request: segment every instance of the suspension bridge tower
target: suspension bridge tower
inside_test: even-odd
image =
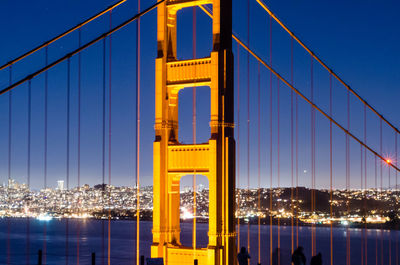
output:
[[[158,6],[158,20],[157,31],[158,53],[155,66],[155,140],[153,146],[153,240],[150,253],[153,258],[162,257],[165,265],[192,264],[196,258],[199,265],[223,265],[234,264],[236,255],[235,236],[235,161],[233,73],[232,34],[232,0],[167,0]],[[195,174],[207,176],[209,183],[209,219],[208,244],[206,248],[183,246],[180,241],[180,177]],[[212,3],[213,11],[213,46],[209,57],[182,61],[177,59],[177,17],[180,9]],[[195,86],[210,86],[210,120],[211,134],[208,142],[200,144],[181,144],[178,140],[178,94],[180,90]]]

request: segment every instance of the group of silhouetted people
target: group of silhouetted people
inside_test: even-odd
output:
[[[306,258],[304,254],[304,250],[302,246],[299,246],[293,253],[291,257],[291,262],[295,265],[306,265]],[[240,251],[237,256],[238,261],[239,265],[246,265],[250,264],[248,262],[251,257],[250,256],[245,247],[242,247]],[[276,248],[273,254],[272,260],[272,264],[270,265],[283,265],[285,264],[280,264],[279,260],[283,260],[281,258],[281,252],[279,248]],[[322,265],[322,257],[321,253],[318,253],[318,254],[312,257],[310,263],[310,265]]]
[[[292,257],[292,263],[295,265],[306,265],[306,258],[303,252],[304,248],[300,246],[293,252]],[[312,257],[310,263],[310,265],[322,265],[322,257],[321,253],[318,253],[318,254]]]

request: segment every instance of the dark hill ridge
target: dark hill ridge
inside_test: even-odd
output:
[[[384,191],[380,192],[375,190],[365,190],[367,191],[353,190],[348,191],[342,190],[334,190],[332,193],[332,202],[333,214],[336,216],[341,216],[348,213],[362,215],[374,213],[386,215],[390,212],[399,211],[399,196],[400,192],[396,191]],[[330,213],[330,197],[331,195],[329,190],[313,190],[303,187],[296,188],[276,188],[272,189],[273,209],[281,208],[290,211],[292,206],[290,202],[293,197],[293,205],[298,207],[298,212],[311,212],[311,199],[312,193],[314,193],[315,203],[315,212],[320,213]],[[258,191],[260,194],[261,210],[268,210],[270,203],[270,196],[271,190],[262,188],[259,192],[256,188],[248,191],[243,189],[238,190],[240,198],[240,208],[249,208],[258,206]]]

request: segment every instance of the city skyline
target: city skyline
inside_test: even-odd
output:
[[[330,8],[327,4],[309,2],[300,4],[293,1],[267,3],[284,22],[320,56],[362,96],[391,122],[398,126],[397,98],[398,70],[396,62],[400,56],[395,44],[399,42],[396,25],[395,2],[386,2],[378,6],[372,2],[364,4],[361,8],[354,3],[340,2],[345,8]],[[135,112],[129,101],[135,99],[133,88],[135,84],[135,36],[133,24],[130,32],[120,32],[113,37],[112,64],[121,71],[113,73],[113,149],[111,179],[114,184],[135,183],[134,119]],[[28,3],[20,12],[11,12],[18,7],[11,2],[7,4],[10,11],[1,16],[11,25],[4,30],[9,39],[0,45],[0,56],[2,64],[47,39],[78,23],[95,12],[90,7],[100,10],[109,5],[108,1],[77,4],[46,3],[46,9]],[[101,182],[101,95],[89,96],[101,87],[101,67],[95,64],[101,64],[102,48],[99,44],[82,55],[83,69],[89,76],[82,81],[82,99],[83,103],[82,130],[81,183],[92,183]],[[58,89],[58,84],[66,80],[66,63],[49,73],[49,139],[48,168],[49,184],[54,178],[66,180],[65,149],[66,129],[65,112],[65,85]],[[144,29],[142,39],[142,87],[143,91],[141,155],[141,177],[143,185],[150,185],[152,181],[151,151],[154,134],[153,101],[154,81],[155,34]],[[34,92],[33,102],[32,155],[31,186],[44,187],[43,170],[43,75],[31,83]],[[13,119],[11,174],[21,180],[26,177],[26,109],[19,107],[13,107]],[[77,57],[71,59],[72,72],[71,113],[70,185],[77,185],[77,102],[76,86],[77,82]],[[281,185],[290,186],[290,148],[288,119],[289,109],[284,107],[290,95],[288,87],[282,87],[281,148]],[[302,113],[300,133],[300,159],[298,168],[299,182],[305,186],[310,186],[309,131],[308,106],[300,105]],[[261,34],[250,32],[250,46],[268,60],[268,18],[260,13],[260,8],[254,1],[250,10],[254,15],[250,21],[251,25],[260,25]],[[244,99],[241,103],[240,126],[240,187],[247,187],[246,104]],[[205,141],[209,136],[208,120],[209,106],[207,89],[200,87],[198,91],[198,142]],[[288,55],[283,55],[290,47],[282,41],[288,37],[274,27],[273,62],[279,72],[287,69]],[[328,187],[328,158],[324,152],[327,147],[325,138],[317,140],[317,151],[322,154],[316,167],[317,187]],[[198,9],[198,33],[205,37],[197,40],[197,56],[204,56],[208,51],[202,46],[210,41],[209,18]],[[255,141],[257,130],[252,119],[250,124],[251,142],[250,187],[257,187],[257,145]],[[239,9],[244,11],[247,7],[234,0],[234,14],[241,18],[234,21],[233,29],[242,40],[247,40],[247,19],[245,14],[238,14]],[[77,47],[77,34],[49,48],[49,62],[68,50],[67,46]],[[269,187],[268,141],[263,141],[261,159],[261,187]],[[125,18],[136,12],[135,3],[128,1],[113,12],[112,25],[116,25]],[[88,31],[102,32],[109,28],[108,16],[82,30],[82,44],[91,39],[94,34]],[[13,80],[17,80],[33,68],[32,63],[44,64],[41,54],[13,68]],[[7,179],[7,129],[1,133],[0,176]],[[359,185],[356,169],[360,167],[357,144],[351,143],[353,165],[351,175],[353,188]],[[393,140],[389,130],[384,128],[383,153],[389,157],[394,157]],[[299,71],[294,78],[301,89],[308,89],[306,78],[310,74],[298,69],[306,66],[305,62],[294,65]],[[187,59],[192,56],[191,41],[178,33],[179,42],[182,47],[180,56]],[[14,106],[26,106],[26,84],[14,90]],[[1,106],[0,124],[8,127],[8,96],[0,98]],[[154,29],[156,23],[154,10],[142,19],[142,27]],[[184,11],[181,23],[184,32],[191,32],[191,12]],[[191,90],[186,90],[181,93],[183,110],[191,109]],[[182,125],[181,142],[190,143],[192,135],[190,126]],[[345,186],[343,167],[339,167],[334,174],[338,188]],[[326,78],[316,79],[316,87],[321,87],[321,95],[316,98],[323,102],[326,98],[326,84],[319,86]],[[339,143],[333,160],[343,164],[344,145]],[[240,55],[242,77],[246,74],[247,57],[242,50]],[[251,102],[255,103],[257,76],[251,76],[252,97]],[[317,124],[321,124],[321,135],[327,136],[327,124],[322,117],[317,118]],[[180,114],[183,124],[191,124],[191,112],[184,111]],[[32,21],[22,28],[17,20],[19,16],[31,17]],[[273,159],[273,186],[277,186],[277,160]],[[246,78],[241,78],[241,96],[246,97],[247,82]],[[360,112],[354,102],[354,123],[359,126]],[[4,87],[8,82],[8,71],[2,71],[0,84]],[[375,185],[372,165],[368,170],[368,184]],[[262,132],[268,134],[268,117],[264,117]],[[388,185],[388,173],[384,166],[383,175],[384,185]],[[251,60],[250,67],[251,72],[257,72],[257,64]],[[264,107],[268,108],[268,96],[263,93]],[[260,80],[269,90],[268,77]],[[68,10],[74,10],[77,16],[67,17]],[[18,40],[27,33],[29,37],[25,43]],[[345,93],[338,91],[336,100],[341,100]],[[35,29],[45,25],[48,31],[40,32]],[[41,14],[37,20],[33,19],[35,9]],[[120,49],[128,52],[125,58],[121,58]],[[339,110],[339,122],[346,123]],[[371,144],[375,149],[379,149],[375,139]],[[375,20],[370,19],[371,13],[380,18]],[[152,1],[145,1],[142,6],[149,6]],[[277,148],[275,143],[272,150],[276,156]],[[376,127],[376,122],[370,121],[369,126]],[[256,110],[251,107],[251,114],[255,116]],[[236,43],[234,43],[235,61],[236,57]],[[274,127],[274,142],[276,142],[276,132]],[[368,166],[374,162],[369,157]],[[354,34],[358,37],[347,41]],[[297,7],[287,10],[288,5]],[[375,131],[369,137],[377,136]]]
[[[238,205],[235,217],[245,222],[255,222],[259,216],[265,225],[270,216],[276,220],[280,219],[282,225],[289,225],[291,217],[297,219],[304,225],[311,224],[353,226],[364,224],[374,225],[383,223],[392,230],[399,219],[399,211],[396,207],[399,202],[399,189],[393,189],[384,191],[371,189],[365,190],[342,190],[334,189],[330,195],[330,190],[318,190],[316,196],[317,203],[314,209],[310,208],[310,190],[304,187],[293,188],[287,187],[269,189],[265,188],[257,189],[236,189],[236,198]],[[0,185],[0,217],[24,218],[29,217],[44,221],[48,221],[53,218],[94,219],[105,219],[111,213],[112,219],[134,219],[137,212],[136,195],[137,189],[132,187],[122,187],[97,184],[93,186],[86,184],[66,190],[59,187],[36,190],[29,189],[27,185],[10,179],[7,185]],[[181,188],[180,199],[180,218],[183,222],[188,219],[193,219],[193,202],[194,194],[191,186]],[[153,189],[151,185],[141,188],[140,203],[141,220],[150,220],[153,212]],[[209,214],[209,188],[198,187],[196,198],[197,203],[196,218],[200,218],[200,222],[207,222]],[[349,209],[348,205],[353,205]]]

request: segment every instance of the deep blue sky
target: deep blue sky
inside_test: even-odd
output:
[[[337,73],[362,96],[396,126],[400,127],[398,106],[400,75],[400,30],[399,3],[391,1],[290,1],[266,1],[273,12]],[[73,26],[116,1],[11,1],[2,1],[0,16],[2,41],[0,45],[0,65]],[[112,42],[112,183],[116,185],[133,185],[135,178],[134,157],[135,117],[135,61],[136,25],[132,24],[114,35]],[[99,42],[82,54],[82,139],[81,184],[101,183],[102,75],[103,42]],[[152,11],[142,19],[142,99],[141,178],[144,186],[152,183],[152,151],[154,112],[154,59],[156,55],[156,12]],[[48,186],[55,186],[58,179],[66,179],[66,62],[49,71],[49,121]],[[261,67],[261,144],[257,140],[257,63],[250,59],[250,161],[250,186],[257,187],[257,147],[261,145],[261,186],[269,186],[269,72]],[[13,91],[13,132],[11,177],[26,183],[27,83]],[[43,187],[43,74],[32,81],[32,187]],[[235,95],[240,75],[240,146],[239,165],[240,186],[247,186],[247,55],[241,48],[239,56],[240,64],[235,66]],[[280,173],[282,186],[290,186],[290,89],[281,85],[280,90]],[[299,184],[310,186],[310,107],[299,99]],[[264,60],[269,60],[269,17],[255,1],[251,1],[250,16],[250,45]],[[328,122],[317,114],[316,167],[317,186],[326,188],[329,183]],[[274,22],[272,36],[273,66],[290,81],[290,38]],[[77,106],[77,56],[71,59],[71,160],[70,187],[77,184],[76,128]],[[0,101],[0,177],[2,182],[8,178],[7,132],[8,128],[8,95],[1,95]],[[294,51],[294,83],[304,94],[310,96],[310,57],[295,44]],[[192,9],[179,12],[178,31],[179,59],[192,58]],[[192,91],[188,88],[180,93],[180,140],[185,143],[191,142],[191,129]],[[197,9],[197,57],[208,56],[211,45],[211,20]],[[344,138],[341,131],[334,129],[334,183],[336,187],[344,187]],[[208,88],[198,88],[198,141],[206,141],[208,137],[209,93]],[[328,111],[329,75],[314,63],[314,87],[316,103]],[[235,0],[233,30],[247,43],[247,1]],[[14,66],[13,81],[17,80],[44,65],[44,51]],[[49,62],[78,47],[77,33],[49,46]],[[346,91],[334,81],[334,116],[340,123],[346,125]],[[277,83],[273,78],[273,184],[277,185]],[[109,28],[109,16],[107,15],[82,29],[82,43],[87,42]],[[351,142],[351,187],[360,187],[360,146]],[[351,103],[351,128],[357,136],[363,137],[362,107],[352,96]],[[114,11],[112,19],[114,26],[137,12],[137,2],[129,0]],[[368,131],[367,142],[379,152],[379,123],[370,111],[367,117]],[[384,126],[383,154],[394,156],[393,131]],[[375,186],[373,158],[368,156],[368,186]],[[0,72],[0,88],[8,85],[8,70]],[[143,0],[142,7],[150,6],[155,1]],[[384,168],[384,185],[388,185],[387,168]],[[237,59],[237,45],[233,40],[233,50]],[[107,74],[108,70],[108,44],[107,40]]]

